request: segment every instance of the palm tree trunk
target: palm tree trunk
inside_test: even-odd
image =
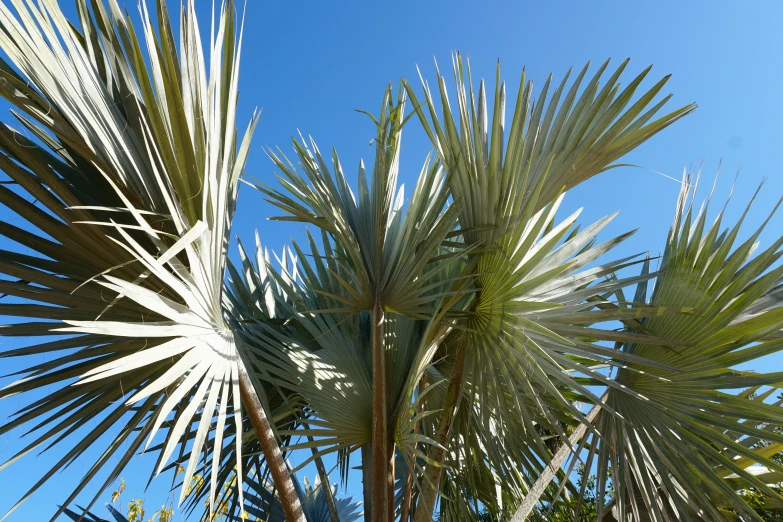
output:
[[[247,372],[244,366],[241,362],[238,366],[240,394],[242,401],[245,405],[249,417],[260,443],[261,448],[271,473],[274,484],[279,496],[287,522],[306,522],[299,497],[296,491],[268,418]]]
[[[449,436],[461,394],[464,372],[466,352],[465,345],[465,336],[459,341],[455,359],[444,400],[444,405],[435,438],[436,442],[444,448],[448,448]],[[414,522],[432,522],[433,514],[446,453],[444,449],[432,445],[429,459],[440,465],[429,464],[425,469],[424,477],[421,481],[421,490],[414,517]]]
[[[569,437],[570,445],[566,444],[562,444],[555,454],[549,465],[545,467],[543,471],[538,478],[509,522],[524,522],[537,504],[541,496],[554,478],[558,471],[571,453],[572,449],[585,434],[587,430],[587,424],[581,423]],[[602,407],[597,403],[590,411],[587,416],[587,420],[592,423]],[[607,397],[606,392],[601,400],[605,401]]]
[[[322,489],[325,497],[331,522],[340,522],[339,515],[334,498],[328,473],[327,473],[322,459],[318,454],[318,448],[314,445],[311,449],[320,480]],[[308,430],[310,429],[308,424],[303,422],[302,425],[304,429]],[[307,437],[308,441],[312,443],[314,441],[313,437],[308,435]]]
[[[393,515],[393,489],[391,497],[389,492],[390,468],[390,461],[392,456],[388,413],[389,409],[388,398],[388,371],[384,341],[384,313],[380,295],[377,295],[372,312],[372,382],[373,404],[372,433],[372,468],[371,487],[372,503],[371,508],[372,522],[391,522]],[[391,478],[393,488],[393,474]]]
[[[372,517],[372,460],[372,443],[370,442],[361,447],[361,452],[362,464],[361,468],[362,474],[363,494],[364,522],[370,522]]]

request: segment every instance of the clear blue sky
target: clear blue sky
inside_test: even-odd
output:
[[[639,232],[613,253],[617,256],[649,250],[656,254],[663,246],[679,185],[653,171],[679,179],[684,166],[702,163],[707,186],[722,159],[722,174],[715,197],[723,201],[738,170],[742,169],[728,217],[735,218],[763,177],[769,178],[748,223],[757,223],[783,192],[780,155],[783,132],[783,35],[783,4],[774,1],[652,2],[593,1],[529,2],[326,2],[248,1],[241,82],[240,124],[243,128],[254,106],[264,107],[247,170],[252,175],[271,182],[275,170],[261,148],[269,144],[290,152],[289,137],[298,130],[314,136],[322,150],[335,145],[347,172],[353,172],[360,158],[371,155],[372,123],[353,109],[377,110],[384,85],[405,76],[415,81],[418,63],[427,79],[434,80],[433,55],[447,71],[452,50],[460,50],[471,58],[474,78],[494,79],[495,61],[501,58],[504,77],[515,90],[522,66],[540,87],[550,71],[560,78],[570,66],[580,67],[588,60],[598,63],[611,56],[616,62],[632,57],[624,83],[650,63],[655,64],[650,79],[673,73],[666,90],[675,93],[670,109],[695,101],[699,110],[649,142],[625,159],[650,170],[624,168],[611,171],[580,186],[567,196],[564,210],[584,206],[581,223],[587,223],[616,210],[622,211],[605,235],[638,228]],[[259,227],[262,240],[277,250],[292,236],[300,236],[302,226],[266,222],[272,210],[252,189],[242,188],[234,232],[252,242],[252,230]],[[9,518],[13,522],[46,520],[92,461],[84,460],[61,474]],[[5,512],[44,471],[55,455],[31,456],[0,473],[0,512]],[[411,184],[430,146],[414,120],[403,141],[402,181]],[[130,486],[125,499],[141,495],[152,461],[143,458],[124,474]],[[19,431],[0,437],[0,462],[5,460],[21,447]],[[170,481],[162,477],[145,496],[150,508],[161,504]],[[0,420],[4,418],[33,397],[15,397],[0,402]],[[202,23],[207,24],[211,1],[196,0]],[[783,215],[775,217],[763,242],[782,230]],[[773,357],[762,364],[767,371],[783,369],[783,357]],[[0,360],[1,375],[21,368],[19,362]],[[135,1],[118,0],[136,14]],[[74,13],[70,0],[61,0],[70,15]],[[2,121],[10,121],[6,105],[2,105]],[[16,342],[0,340],[8,349]],[[8,212],[0,208],[0,216],[8,219]]]

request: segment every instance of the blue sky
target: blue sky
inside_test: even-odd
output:
[[[354,172],[360,158],[369,159],[373,124],[353,109],[378,110],[384,86],[404,76],[417,81],[417,63],[428,80],[434,81],[433,57],[437,58],[443,71],[449,70],[452,51],[459,50],[470,57],[474,77],[494,81],[494,66],[499,57],[510,94],[515,91],[523,65],[539,87],[551,71],[559,79],[570,66],[579,67],[591,59],[595,66],[610,56],[616,64],[631,56],[623,84],[649,64],[655,64],[646,86],[668,73],[673,75],[665,91],[675,93],[669,110],[695,100],[699,109],[628,156],[625,161],[645,168],[619,168],[591,180],[567,194],[564,212],[584,205],[583,224],[620,209],[621,213],[605,232],[606,237],[639,227],[639,232],[613,252],[616,257],[650,250],[654,255],[663,247],[679,184],[658,173],[679,179],[684,167],[703,165],[704,195],[722,163],[715,199],[723,202],[737,172],[741,171],[726,219],[736,218],[764,176],[768,179],[749,220],[748,232],[783,194],[780,155],[783,132],[783,34],[780,30],[783,4],[771,1],[655,2],[471,2],[456,0],[449,2],[277,2],[250,0],[247,5],[239,121],[243,128],[254,107],[264,107],[247,170],[251,175],[272,183],[275,170],[262,149],[268,145],[290,151],[290,137],[299,130],[314,137],[322,150],[335,146],[348,173]],[[277,250],[292,236],[300,236],[303,226],[265,221],[274,211],[257,193],[245,186],[241,191],[234,232],[251,242],[253,229],[258,228],[263,241]],[[87,460],[73,464],[12,515],[10,521],[45,521],[91,463]],[[53,455],[29,456],[0,473],[0,512],[5,512],[45,470]],[[411,185],[430,147],[416,121],[412,121],[403,140],[401,181]],[[129,486],[125,499],[143,495],[150,507],[161,504],[170,481],[161,477],[145,495],[142,491],[152,462],[143,458],[124,474]],[[0,437],[0,462],[22,447],[19,430]],[[33,397],[14,397],[0,402],[0,420]],[[768,371],[783,369],[783,358],[778,355],[754,366]],[[783,215],[775,217],[762,241],[765,245],[781,230]],[[207,24],[211,1],[195,0],[203,24]],[[19,363],[2,360],[2,375],[21,367]],[[135,1],[118,0],[136,14]],[[70,0],[61,0],[68,14],[74,13]],[[11,119],[2,103],[2,122]],[[3,220],[9,213],[0,208]]]

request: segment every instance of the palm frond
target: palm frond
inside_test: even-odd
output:
[[[497,67],[494,100],[490,107],[484,82],[480,83],[478,93],[474,91],[469,62],[465,63],[459,53],[453,59],[457,104],[453,110],[444,77],[437,70],[439,105],[422,77],[424,99],[420,103],[411,85],[405,81],[406,90],[431,141],[451,178],[450,188],[455,198],[464,202],[460,218],[461,227],[468,229],[492,223],[502,232],[520,209],[530,201],[537,210],[553,201],[559,194],[612,167],[613,163],[657,133],[695,109],[694,103],[653,120],[672,95],[654,101],[670,77],[665,77],[634,99],[652,67],[647,68],[621,90],[618,81],[630,60],[625,60],[600,87],[599,82],[609,66],[608,59],[588,81],[584,83],[590,64],[584,66],[569,87],[570,69],[549,97],[553,77],[548,78],[536,101],[532,83],[522,72],[510,129],[506,130],[506,88],[500,77],[500,63]]]
[[[749,468],[757,463],[775,474],[783,470],[770,456],[780,451],[783,440],[774,428],[783,424],[783,412],[778,404],[769,404],[750,395],[764,385],[775,385],[783,379],[781,372],[763,373],[735,370],[736,366],[781,350],[779,333],[783,325],[783,311],[779,297],[782,268],[776,263],[782,255],[783,237],[757,253],[757,240],[769,218],[750,237],[739,244],[737,238],[748,209],[734,226],[721,231],[723,210],[711,224],[707,220],[707,204],[695,216],[689,195],[696,191],[689,177],[685,178],[655,287],[648,301],[653,306],[685,306],[695,309],[693,314],[640,318],[642,328],[662,337],[673,337],[688,344],[675,349],[648,342],[623,344],[622,350],[672,367],[658,371],[659,380],[633,370],[635,363],[617,372],[616,382],[639,395],[609,389],[606,404],[620,415],[601,412],[595,424],[601,436],[593,435],[586,466],[597,465],[600,506],[604,498],[609,470],[616,491],[615,500],[620,520],[722,520],[730,511],[746,520],[761,520],[737,492],[737,478],[773,499],[780,499],[763,478],[751,474]],[[634,301],[647,302],[647,286],[641,284]],[[760,442],[764,449],[753,449]],[[751,388],[741,393],[730,391]]]
[[[269,201],[288,214],[274,219],[295,220],[313,224],[329,234],[344,252],[345,257],[339,260],[350,270],[349,280],[332,274],[346,289],[346,295],[340,307],[346,311],[370,310],[378,295],[388,311],[422,319],[441,296],[422,288],[429,278],[421,277],[424,267],[435,258],[442,243],[456,226],[456,207],[447,204],[449,196],[440,163],[426,160],[406,209],[404,187],[398,187],[399,160],[405,101],[404,93],[398,93],[396,103],[391,88],[386,89],[379,119],[374,119],[377,127],[376,150],[373,168],[369,179],[361,162],[358,175],[358,194],[353,193],[335,151],[331,157],[332,169],[311,138],[309,147],[304,141],[293,140],[297,160],[305,175],[298,173],[295,165],[283,155],[270,151],[270,156],[283,174],[278,177],[286,192],[272,189],[262,184],[256,184]]]
[[[419,104],[414,89],[406,82],[406,90],[445,170],[448,190],[458,205],[459,224],[474,267],[475,286],[462,327],[464,339],[453,344],[455,361],[467,360],[449,376],[449,388],[436,439],[442,446],[469,436],[463,433],[450,433],[463,382],[467,389],[465,397],[481,397],[481,407],[467,403],[465,407],[481,408],[483,425],[494,408],[521,420],[513,425],[503,421],[496,427],[498,438],[529,436],[544,462],[549,456],[533,417],[542,416],[560,439],[566,440],[563,424],[552,411],[562,409],[571,419],[588,422],[568,396],[570,391],[592,403],[602,402],[578,380],[617,386],[596,368],[604,361],[618,361],[592,341],[628,339],[634,335],[589,327],[592,323],[682,312],[677,309],[639,309],[619,311],[619,307],[605,307],[605,294],[631,283],[625,280],[593,284],[598,279],[610,276],[631,259],[579,271],[627,237],[628,233],[595,247],[594,237],[612,218],[608,217],[580,232],[574,228],[578,212],[555,226],[554,216],[566,190],[602,171],[658,131],[694,109],[691,105],[648,124],[667,98],[647,109],[666,82],[666,77],[629,106],[648,69],[618,95],[617,80],[625,67],[625,62],[600,90],[597,84],[608,64],[604,64],[580,93],[587,66],[566,93],[568,74],[548,101],[549,80],[534,104],[532,84],[522,78],[508,140],[505,131],[506,91],[498,70],[491,118],[483,81],[475,94],[469,68],[458,54],[454,60],[458,108],[451,108],[444,78],[438,74],[441,111],[423,79],[424,100]],[[429,465],[425,501],[431,511],[436,495],[431,484],[441,484],[439,466]],[[443,450],[436,450],[431,459],[436,462],[443,460]],[[420,512],[415,522],[429,520],[428,512]],[[542,396],[549,396],[558,406],[549,406]],[[515,455],[522,463],[530,457]],[[524,491],[524,483],[511,487]]]
[[[145,54],[132,24],[116,2],[77,2],[81,28],[71,27],[57,4],[17,0],[12,7],[0,6],[0,44],[16,69],[2,62],[0,93],[21,111],[13,113],[36,138],[33,142],[7,126],[0,139],[2,169],[19,187],[18,193],[0,186],[2,203],[41,232],[25,232],[9,223],[2,223],[2,234],[35,254],[7,253],[0,268],[3,274],[26,282],[3,282],[4,291],[27,301],[5,306],[1,313],[45,320],[2,326],[0,334],[21,336],[66,335],[63,339],[4,352],[4,357],[59,353],[58,358],[28,368],[20,379],[2,390],[2,397],[46,387],[48,393],[1,428],[3,433],[20,425],[34,426],[40,435],[2,467],[47,443],[66,448],[65,438],[92,418],[102,419],[97,429],[80,438],[24,498],[95,443],[104,431],[120,423],[120,431],[66,501],[66,506],[116,454],[120,457],[99,490],[110,484],[133,455],[163,427],[165,438],[156,470],[160,472],[194,419],[200,421],[184,482],[189,482],[213,419],[217,419],[212,443],[218,448],[231,415],[238,426],[242,419],[238,388],[239,350],[224,316],[223,283],[228,233],[236,201],[237,185],[257,118],[254,114],[242,140],[237,144],[236,115],[238,66],[241,53],[233,2],[223,5],[206,61],[193,5],[182,5],[179,52],[164,2],[157,2],[157,25],[143,2],[140,7]]]

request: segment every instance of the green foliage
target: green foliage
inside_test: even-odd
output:
[[[237,107],[242,26],[231,1],[224,3],[205,47],[191,1],[183,4],[175,32],[163,0],[151,12],[143,1],[137,28],[113,0],[77,0],[78,21],[68,22],[55,1],[13,0],[13,10],[0,2],[0,46],[10,62],[0,61],[0,90],[33,140],[10,124],[0,128],[0,203],[26,225],[0,224],[8,249],[0,250],[0,315],[22,319],[0,325],[0,335],[28,338],[27,345],[0,354],[30,361],[0,395],[39,394],[0,427],[0,434],[28,428],[32,440],[0,469],[34,451],[61,450],[63,455],[19,501],[23,502],[58,472],[89,452],[99,456],[56,514],[75,515],[68,506],[101,473],[91,506],[143,449],[158,457],[152,473],[171,472],[184,513],[203,509],[203,521],[257,519],[280,522],[293,511],[298,522],[337,522],[328,508],[337,491],[320,457],[333,454],[342,485],[357,464],[363,473],[365,518],[431,520],[446,522],[509,520],[528,507],[547,520],[592,520],[611,505],[621,520],[775,520],[782,505],[783,400],[771,401],[783,373],[737,371],[736,367],[783,349],[783,236],[758,250],[757,239],[774,214],[743,240],[739,222],[728,227],[693,208],[696,182],[686,175],[658,270],[645,254],[615,260],[611,252],[633,232],[598,242],[613,214],[582,228],[578,215],[557,215],[566,190],[617,165],[621,157],[696,108],[692,104],[662,115],[666,77],[645,88],[649,67],[620,88],[627,61],[610,71],[608,62],[535,90],[523,73],[508,121],[506,88],[498,67],[494,91],[472,81],[469,64],[456,55],[454,93],[438,70],[436,94],[402,80],[397,91],[387,86],[374,121],[374,157],[370,169],[361,162],[353,185],[336,154],[322,154],[313,139],[294,139],[292,161],[281,151],[268,151],[279,174],[277,185],[247,178],[282,214],[274,219],[303,222],[315,229],[273,257],[256,236],[254,251],[239,243],[239,263],[231,264],[227,254],[239,183],[258,115],[239,133]],[[399,184],[404,126],[420,123],[435,150],[423,165],[409,198]],[[108,510],[117,520],[167,522],[173,515],[174,498],[150,515],[139,498],[127,502],[127,517],[116,508],[126,486],[121,481]],[[300,450],[319,465],[319,480],[299,484],[285,457]],[[336,497],[333,506],[342,522],[359,519],[359,503]],[[571,447],[572,459],[551,464],[559,449]]]
[[[646,284],[639,284],[633,301],[658,306],[692,306],[696,313],[640,319],[635,329],[687,343],[679,348],[651,342],[625,343],[621,350],[670,366],[654,373],[637,371],[634,363],[619,370],[615,380],[645,398],[641,401],[611,388],[606,403],[621,416],[602,410],[596,422],[601,436],[590,437],[597,451],[591,452],[585,465],[598,464],[599,498],[603,499],[604,475],[611,468],[617,489],[616,501],[621,520],[641,510],[656,518],[669,512],[690,513],[700,510],[717,520],[724,516],[720,510],[729,509],[750,520],[758,519],[754,512],[725,480],[732,474],[773,498],[781,498],[761,479],[745,469],[756,462],[779,474],[783,468],[768,457],[782,449],[783,437],[773,429],[783,424],[783,413],[779,403],[772,405],[763,401],[775,388],[760,396],[750,395],[764,385],[773,385],[783,377],[782,372],[762,373],[733,370],[733,366],[779,350],[783,345],[776,334],[783,326],[783,310],[779,296],[783,267],[775,264],[782,254],[783,237],[751,257],[767,219],[748,239],[734,246],[745,214],[735,226],[721,232],[721,215],[709,225],[706,205],[695,217],[693,212],[693,185],[685,180],[653,293],[648,299]],[[643,461],[649,471],[640,473],[637,467]],[[762,440],[773,444],[759,449],[758,442]],[[747,389],[739,393],[726,390]]]
[[[537,514],[542,520],[546,520],[550,522],[594,522],[597,516],[598,502],[598,496],[596,491],[597,483],[597,477],[594,475],[585,476],[585,467],[580,465],[577,471],[578,478],[575,485],[578,489],[585,488],[585,493],[580,503],[579,498],[573,496],[565,500],[558,501],[550,508],[539,509]],[[535,515],[531,519],[536,520]]]

